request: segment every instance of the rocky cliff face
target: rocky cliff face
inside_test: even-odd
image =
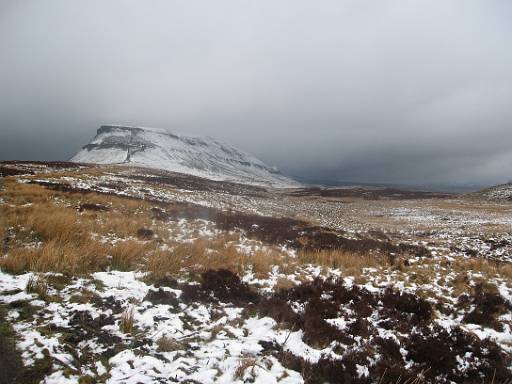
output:
[[[295,181],[282,175],[277,169],[268,166],[253,156],[242,152],[231,146],[210,138],[199,138],[176,135],[165,130],[109,125],[98,128],[95,138],[70,160],[76,162],[106,164],[125,164],[160,169],[189,174],[216,180],[223,180],[256,185],[264,185],[276,187],[294,187],[300,185]]]

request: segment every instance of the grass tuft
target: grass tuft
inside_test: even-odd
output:
[[[120,330],[121,332],[130,334],[133,332],[134,328],[134,317],[135,311],[133,307],[129,307],[131,308],[126,309],[121,316],[120,325],[119,324]]]
[[[27,283],[25,290],[28,294],[34,293],[38,295],[42,300],[48,301],[49,297],[48,288],[48,284],[46,279],[42,277],[34,275],[31,275]]]

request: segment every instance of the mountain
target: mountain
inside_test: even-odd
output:
[[[104,125],[99,128],[93,140],[69,160],[75,162],[105,164],[122,164],[160,169],[193,175],[210,179],[235,182],[244,184],[261,185],[275,187],[296,187],[301,186],[298,182],[281,174],[276,168],[268,166],[258,159],[231,146],[208,137],[201,138],[178,135],[159,129],[111,125]]]

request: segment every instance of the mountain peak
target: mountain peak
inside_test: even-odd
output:
[[[295,187],[300,185],[295,181],[284,176],[274,167],[269,166],[253,156],[243,152],[230,145],[209,137],[193,137],[174,134],[164,129],[116,125],[102,125],[91,142],[86,145],[70,160],[76,162],[106,164],[121,164],[160,169],[193,175],[210,179],[236,182],[245,184],[262,185],[277,187]]]

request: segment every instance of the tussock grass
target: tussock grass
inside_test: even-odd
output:
[[[157,250],[148,256],[143,266],[143,270],[149,274],[149,279],[153,281],[157,281],[169,276],[175,276],[179,274],[182,267],[182,263],[180,259],[178,259],[178,255],[170,251]]]
[[[378,268],[384,265],[387,265],[389,261],[385,258],[372,255],[364,255],[351,253],[341,250],[325,250],[321,251],[302,251],[298,253],[298,259],[301,264],[313,264],[337,269],[341,269],[348,272],[353,272],[357,274],[361,273],[364,268]]]
[[[91,239],[91,223],[84,220],[76,210],[63,204],[60,200],[52,201],[60,195],[54,191],[48,191],[37,185],[10,183],[7,188],[7,197],[19,201],[30,202],[30,205],[20,206],[2,206],[2,226],[5,233],[9,227],[15,237],[3,242],[6,255],[0,258],[0,268],[13,273],[21,273],[26,271],[47,272],[51,271],[69,274],[81,274],[102,269],[106,264],[106,249],[104,245]]]
[[[35,259],[36,250],[31,248],[15,248],[17,249],[10,250],[8,254],[0,258],[0,269],[9,273],[18,274],[30,270],[31,260]]]
[[[58,272],[67,275],[81,275],[96,271],[104,270],[108,264],[107,253],[107,248],[104,244],[93,241],[79,244],[71,242],[64,243],[53,240],[37,248],[17,248],[10,251],[7,255],[0,259],[0,268],[6,271],[17,274],[29,271],[42,272]]]
[[[208,270],[225,269],[241,275],[250,268],[257,277],[265,278],[275,265],[280,266],[281,271],[290,272],[292,265],[289,255],[272,248],[253,251],[248,253],[242,252],[236,244],[239,240],[235,241],[233,235],[226,236],[222,235],[210,240],[204,239],[198,239],[192,242],[176,244],[166,251],[155,251],[146,260],[143,267],[144,271],[148,272],[148,279],[154,281],[169,276],[176,276],[184,273],[199,274]]]
[[[115,270],[128,271],[137,269],[143,262],[148,251],[154,246],[149,243],[143,243],[133,240],[118,242],[109,250],[111,258],[111,268]]]
[[[6,213],[3,205],[0,205],[0,248],[2,247],[7,239],[6,238],[7,234],[8,224],[5,214]]]
[[[134,317],[135,311],[133,307],[129,307],[131,308],[126,309],[121,316],[119,327],[120,327],[120,331],[124,333],[132,333],[134,329]]]
[[[37,293],[42,300],[48,300],[49,296],[48,291],[48,285],[47,280],[43,277],[32,275],[29,279],[26,286],[25,291],[28,293]]]
[[[51,191],[34,184],[17,183],[15,179],[4,179],[5,187],[2,193],[3,198],[11,204],[14,205],[22,205],[32,203],[46,203],[52,200],[61,194],[57,193],[59,192]]]
[[[490,260],[481,257],[463,258],[461,257],[454,260],[449,268],[458,272],[462,272],[471,271],[480,272],[490,276],[498,275],[504,278],[508,279],[512,279],[512,264],[504,262],[498,262]]]
[[[98,220],[95,221],[94,232],[100,235],[114,235],[121,238],[136,237],[137,233],[140,228],[147,228],[151,226],[151,220],[147,215],[139,214],[124,214],[120,212],[105,212],[103,213],[90,214],[92,217],[97,216]]]
[[[274,267],[274,266],[278,266],[281,273],[290,274],[296,270],[297,266],[297,259],[293,258],[287,253],[278,250],[271,247],[261,250],[257,250],[246,257],[246,265],[249,266],[257,278],[262,278],[267,277]]]
[[[75,210],[51,204],[36,205],[29,213],[26,225],[32,228],[34,232],[38,233],[41,237],[43,241],[56,241],[61,243],[78,242],[82,242],[84,238],[89,238],[90,226],[81,220],[80,215]]]
[[[160,352],[173,352],[178,350],[182,350],[186,348],[185,344],[173,338],[165,336],[161,336],[157,341],[157,350]]]
[[[115,237],[133,237],[141,227],[151,224],[147,203],[109,196],[102,196],[95,194],[87,194],[87,202],[116,206],[117,212],[78,212],[76,208],[83,200],[83,194],[64,194],[54,191],[50,191],[38,185],[9,182],[6,186],[6,191],[3,197],[9,203],[0,206],[1,221],[0,238],[5,255],[0,258],[0,268],[13,273],[21,273],[27,271],[46,272],[50,271],[63,273],[67,275],[78,275],[106,269],[109,265],[108,254],[113,268],[123,270],[135,268],[138,262],[143,260],[146,252],[151,247],[134,241],[122,242],[110,247],[100,241],[93,238],[93,233],[100,236],[107,233]],[[15,236],[7,241],[6,236],[8,228]]]
[[[196,260],[197,264],[201,266],[202,271],[212,269],[222,269],[220,268],[228,269],[236,273],[242,273],[246,267],[246,255],[240,251],[238,247],[227,239],[222,236],[220,236],[210,243],[206,242],[206,247],[205,252],[201,252],[201,248],[197,249],[195,255],[201,255],[204,257],[200,260]],[[195,247],[205,247],[199,241]]]

